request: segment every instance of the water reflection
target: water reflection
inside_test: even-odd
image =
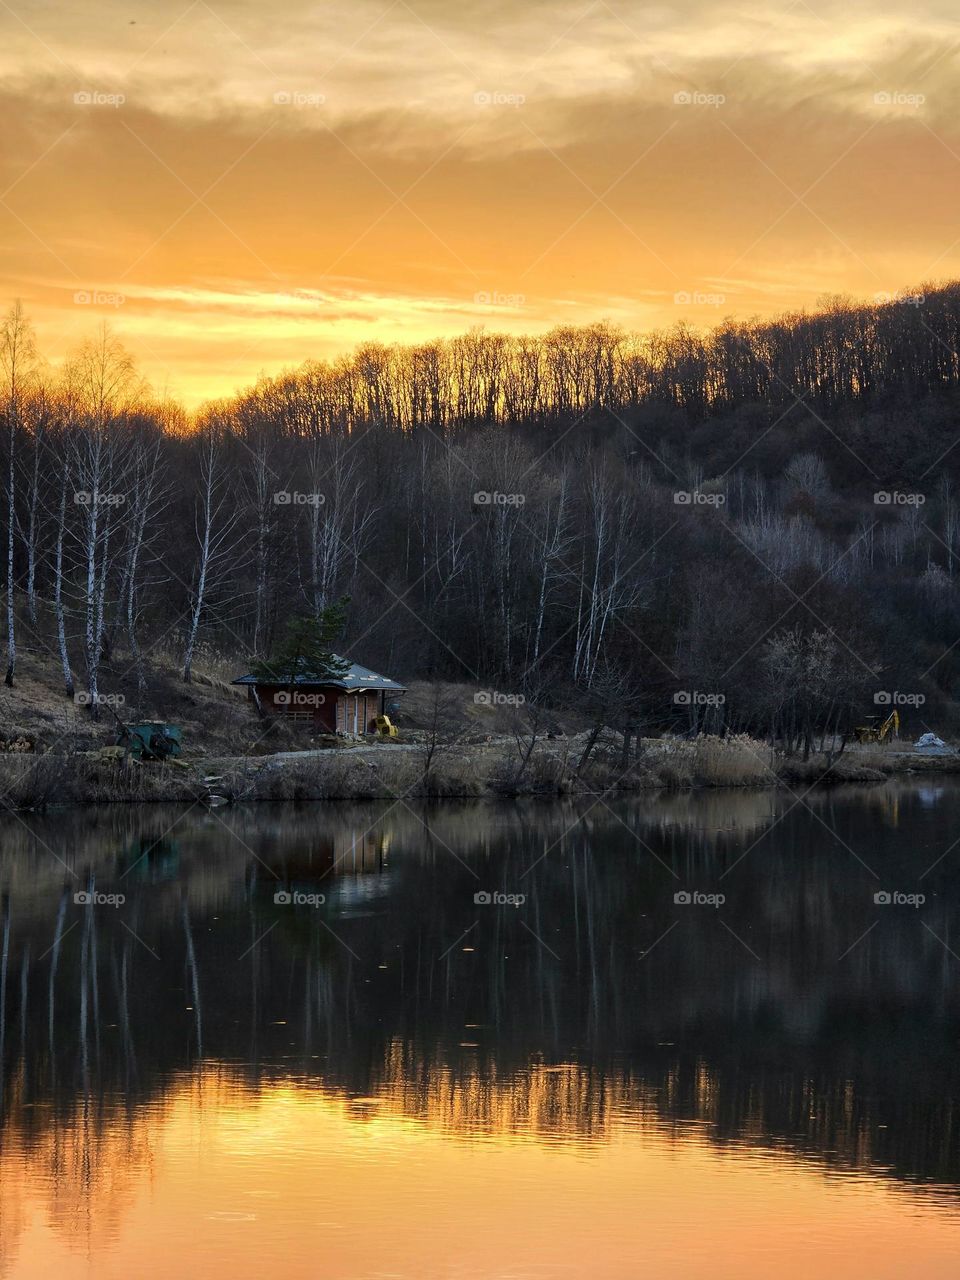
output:
[[[228,811],[117,810],[5,823],[1,831],[2,967],[0,974],[0,1256],[21,1275],[62,1264],[61,1239],[105,1266],[162,1180],[220,1229],[249,1219],[250,1177],[227,1205],[218,1189],[237,1161],[267,1197],[284,1196],[288,1242],[313,1229],[314,1217],[293,1214],[303,1180],[327,1181],[352,1162],[382,1161],[405,1187],[382,1187],[418,1216],[410,1172],[437,1179],[446,1203],[472,1167],[450,1152],[489,1150],[505,1186],[550,1178],[532,1169],[551,1150],[589,1160],[611,1207],[622,1199],[618,1176],[676,1187],[679,1161],[693,1185],[711,1169],[700,1208],[722,1233],[725,1195],[812,1195],[825,1170],[947,1215],[937,1229],[953,1232],[960,1172],[957,1119],[960,951],[955,840],[960,791],[950,784],[837,790],[805,799],[776,791],[515,806],[270,806]],[[361,1274],[357,1239],[338,1256],[346,1274]],[[563,1183],[573,1197],[600,1194],[590,1179]],[[876,902],[877,893],[924,896],[922,905]],[[523,901],[507,906],[475,899],[499,893]],[[169,1224],[157,1241],[161,1256],[177,1234]],[[775,1173],[751,1174],[755,1160],[771,1162]],[[925,1255],[935,1275],[940,1236]],[[680,1273],[700,1274],[687,1252]],[[285,1253],[283,1274],[301,1274]]]

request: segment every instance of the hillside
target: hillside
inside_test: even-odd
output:
[[[909,735],[956,730],[960,661],[960,450],[954,450],[960,413],[960,286],[945,284],[872,305],[835,300],[816,314],[639,336],[602,323],[526,339],[481,332],[420,347],[366,345],[334,364],[313,362],[208,408],[188,427],[181,411],[146,394],[121,343],[106,330],[60,378],[39,362],[21,310],[7,316],[6,341],[26,344],[0,447],[0,474],[14,481],[3,519],[13,562],[7,593],[15,625],[5,635],[14,683],[10,723],[34,680],[56,691],[63,656],[85,692],[122,694],[138,713],[183,718],[197,738],[252,749],[257,735],[225,684],[181,683],[180,673],[226,682],[254,656],[270,656],[292,618],[317,616],[341,601],[343,647],[404,682],[458,684],[555,715],[572,711],[625,732],[746,732],[807,753],[817,735],[840,734],[896,705]],[[66,717],[55,695],[41,710],[45,731],[82,733],[84,721]],[[249,655],[224,664],[215,654]]]

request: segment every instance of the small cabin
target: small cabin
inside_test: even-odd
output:
[[[376,718],[387,713],[390,703],[407,691],[404,685],[351,661],[348,670],[340,677],[299,674],[292,680],[283,683],[256,675],[243,675],[231,683],[247,687],[247,696],[263,713],[281,715],[309,724],[317,731],[348,736],[359,736],[376,731]]]

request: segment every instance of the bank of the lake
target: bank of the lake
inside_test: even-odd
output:
[[[101,803],[247,803],[261,801],[357,801],[411,797],[426,799],[547,797],[748,787],[790,787],[850,783],[880,783],[886,778],[960,773],[960,754],[928,755],[913,750],[848,746],[840,755],[813,751],[808,758],[788,756],[747,735],[644,739],[625,748],[620,736],[609,731],[591,743],[589,734],[533,739],[494,737],[482,742],[437,741],[353,743],[332,749],[278,752],[265,755],[189,755],[167,763],[139,762],[114,751],[25,753],[0,755],[0,808],[16,811]]]

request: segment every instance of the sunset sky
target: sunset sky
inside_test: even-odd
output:
[[[362,341],[413,341],[481,326],[520,332],[607,318],[637,329],[810,307],[824,294],[874,296],[960,275],[960,40],[954,2],[784,0],[642,6],[617,0],[557,0],[542,4],[395,0],[155,2],[0,0],[0,78],[4,124],[0,154],[0,299],[24,298],[46,355],[56,361],[108,318],[154,384],[194,404],[306,359],[332,356]]]

